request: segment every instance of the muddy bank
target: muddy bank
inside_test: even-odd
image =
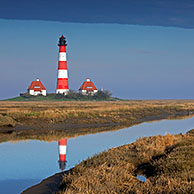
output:
[[[107,123],[90,123],[80,124],[72,122],[73,123],[64,123],[62,122],[53,124],[47,123],[42,122],[41,125],[29,126],[16,125],[15,127],[1,127],[0,130],[0,142],[4,142],[12,140],[13,140],[36,139],[50,141],[57,140],[63,137],[69,138],[81,135],[90,134],[100,132],[118,130],[122,128],[128,127],[145,122],[151,121],[155,121],[165,119],[176,119],[184,118],[190,116],[194,116],[189,114],[191,113],[187,111],[182,111],[177,113],[177,112],[170,114],[165,112],[160,115],[153,116],[151,115],[144,118],[140,118],[132,121],[129,118],[129,122],[121,123],[105,122]]]
[[[40,183],[27,189],[20,194],[51,194],[56,192],[59,191],[61,182],[62,182],[63,174],[65,173],[58,173],[54,175],[45,179]]]

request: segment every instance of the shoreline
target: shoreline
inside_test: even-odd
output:
[[[64,173],[68,173],[66,172],[60,172],[62,173],[57,173],[44,179],[38,184],[32,186],[21,192],[23,193],[20,194],[49,194],[54,193],[59,191],[63,176]]]
[[[53,141],[57,141],[61,138],[64,137],[69,138],[73,138],[79,136],[97,133],[112,131],[121,130],[125,128],[131,127],[135,125],[141,124],[147,122],[156,122],[158,121],[167,119],[168,120],[173,120],[186,118],[193,117],[194,115],[194,114],[191,115],[184,111],[183,112],[179,112],[179,114],[177,115],[173,115],[165,114],[158,116],[150,116],[143,119],[138,119],[132,123],[128,124],[117,123],[115,124],[108,124],[104,125],[100,124],[93,123],[95,124],[82,124],[81,126],[78,124],[73,124],[65,125],[65,128],[63,124],[63,123],[52,125],[53,128],[47,129],[41,129],[43,128],[37,129],[31,129],[31,125],[29,129],[28,128],[27,130],[25,126],[15,126],[17,127],[13,129],[7,128],[0,128],[0,143],[9,141],[18,140],[31,140],[35,139],[36,140]],[[72,131],[72,129],[76,130],[76,132]],[[71,130],[71,132],[68,131]]]
[[[156,148],[151,148],[151,154],[147,153],[146,159],[140,159],[143,161],[133,163],[133,159],[131,160],[132,164],[137,167],[130,169],[133,171],[130,176],[135,176],[138,174],[146,176],[149,181],[152,180],[152,176],[156,176],[149,173],[155,173],[150,171],[150,165],[153,165],[151,160],[157,161],[162,158],[168,156],[172,152],[175,147],[181,143],[182,139],[189,137],[192,142],[194,137],[194,129],[193,129],[184,134],[167,135],[163,136],[159,135],[155,136],[146,137],[135,141],[135,142],[114,148],[110,149],[90,158],[83,161],[71,169],[60,173],[55,174],[42,180],[39,184],[32,186],[22,192],[21,194],[31,194],[35,193],[40,194],[47,194],[62,191],[66,190],[66,185],[64,180],[67,180],[69,186],[68,176],[71,180],[75,176],[78,180],[80,176],[73,175],[73,171],[76,175],[76,173],[81,170],[84,174],[84,168],[88,166],[89,170],[94,164],[93,170],[97,168],[98,170],[98,162],[102,163],[99,161],[101,157],[108,156],[112,157],[115,156],[110,153],[114,152],[118,153],[118,150],[121,150],[121,153],[125,155],[123,152],[123,148],[128,147],[133,153],[137,149],[142,149],[141,146],[145,144],[147,146],[146,150],[147,149],[150,149],[150,145],[156,144]],[[134,180],[132,184],[142,184],[141,180]],[[105,163],[107,166],[107,159],[102,159]],[[153,153],[153,149],[159,150],[155,153],[155,150]],[[141,158],[143,153],[140,152],[138,155],[140,154]],[[145,148],[144,147],[142,151],[143,151]],[[168,158],[172,158],[171,156]]]
[[[117,130],[145,122],[151,121],[155,121],[163,119],[169,119],[178,117],[191,116],[194,114],[194,100],[174,100],[170,101],[166,100],[160,100],[156,101],[139,101],[105,102],[64,102],[66,103],[56,102],[51,103],[45,102],[22,102],[0,102],[0,142],[15,140],[35,139],[44,140],[48,139],[48,141],[57,140],[61,137],[71,138],[77,136],[102,132]]]

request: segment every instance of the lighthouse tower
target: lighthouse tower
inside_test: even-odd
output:
[[[67,65],[66,48],[67,44],[66,42],[66,38],[62,35],[59,39],[59,44],[58,42],[59,50],[59,56],[58,69],[57,86],[56,93],[58,94],[62,94],[67,95],[69,90],[68,83],[68,78]]]
[[[59,162],[58,160],[59,164],[59,168],[63,171],[65,170],[66,164],[66,154],[67,144],[67,140],[66,138],[62,138],[59,142],[58,140],[59,152]]]

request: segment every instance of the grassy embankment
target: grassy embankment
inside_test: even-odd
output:
[[[76,166],[67,174],[65,174],[62,182],[61,189],[58,194],[111,194],[131,194],[135,193],[140,194],[144,193],[147,194],[171,194],[175,193],[180,194],[189,194],[194,193],[194,130],[192,130],[185,135],[176,135],[156,136],[140,139],[134,143],[116,148],[114,148],[90,158]],[[145,183],[136,179],[136,173],[145,175],[147,179]]]
[[[71,102],[53,102],[49,101],[41,102],[20,102],[0,101],[0,142],[10,140],[33,139],[53,140],[58,139],[63,136],[70,137],[90,133],[94,133],[102,131],[118,129],[124,127],[140,123],[145,121],[149,121],[168,118],[170,117],[185,116],[194,113],[194,100],[167,100],[153,101],[131,101],[97,102],[81,102],[77,101]]]
[[[71,90],[68,93],[68,95],[57,94],[53,93],[47,93],[47,95],[45,96],[40,95],[36,96],[31,95],[28,93],[20,94],[20,96],[8,99],[5,101],[111,101],[120,100],[120,99],[113,97],[111,97],[111,93],[110,92],[105,90],[106,91],[99,91],[93,95],[87,94],[89,95],[84,95],[78,92]]]

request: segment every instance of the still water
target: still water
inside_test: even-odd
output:
[[[18,194],[27,188],[38,183],[43,179],[60,171],[58,163],[59,158],[58,153],[58,142],[47,142],[36,140],[29,140],[25,141],[13,142],[0,143],[0,194]],[[189,130],[194,128],[194,117],[189,119],[179,120],[163,120],[161,121],[144,123],[117,131],[100,133],[82,136],[70,139],[67,140],[67,162],[66,169],[71,168],[83,160],[96,154],[112,147],[116,147],[133,142],[139,138],[149,136],[161,134],[162,135],[168,133],[172,134],[185,133]]]

